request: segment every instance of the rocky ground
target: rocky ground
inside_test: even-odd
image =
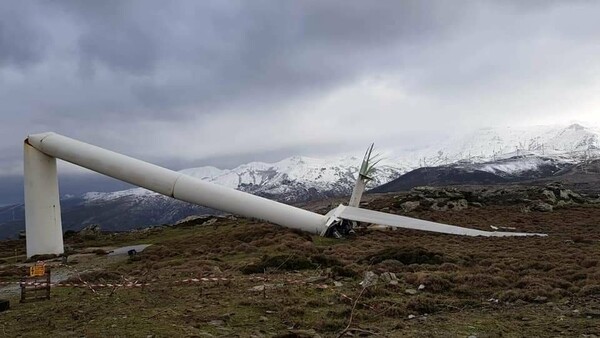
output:
[[[400,212],[410,212],[416,210],[444,211],[453,210],[459,211],[469,207],[498,206],[519,206],[521,212],[539,211],[544,212],[550,212],[554,210],[571,206],[578,206],[600,204],[600,197],[596,194],[589,195],[581,194],[565,188],[559,183],[554,182],[538,187],[530,187],[517,185],[500,188],[494,187],[449,187],[445,188],[425,187],[417,187],[408,192],[394,196],[395,201],[392,207],[399,207]],[[391,207],[384,207],[384,211],[388,211]]]
[[[118,234],[103,234],[94,229],[67,237],[69,246],[80,255],[70,257],[69,267],[78,273],[70,282],[86,281],[88,287],[55,287],[49,301],[19,304],[13,296],[11,311],[0,313],[0,336],[74,336],[97,337],[111,336],[158,337],[168,336],[313,337],[359,336],[474,337],[538,336],[591,337],[600,335],[600,207],[597,196],[579,194],[555,184],[536,187],[517,186],[488,189],[478,187],[418,188],[406,193],[366,196],[365,207],[440,222],[487,230],[497,229],[547,233],[549,237],[478,238],[436,234],[417,231],[362,228],[355,237],[339,240],[318,237],[255,221],[226,217],[211,219],[190,219],[175,226]],[[24,271],[14,260],[22,260],[23,241],[9,241],[0,245],[0,280],[15,280]],[[142,253],[126,260],[108,262],[106,252],[110,247],[142,243],[154,244]],[[326,210],[338,200],[309,205],[316,210]],[[138,283],[138,287],[106,287],[106,283],[115,284]]]

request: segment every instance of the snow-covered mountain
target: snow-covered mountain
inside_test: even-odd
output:
[[[526,127],[505,127],[480,129],[470,133],[457,135],[445,141],[441,144],[407,154],[406,159],[416,167],[444,165],[464,161],[475,163],[488,162],[518,156],[538,156],[560,158],[567,160],[581,160],[587,158],[600,156],[600,128],[585,126],[581,124],[576,123],[568,125],[534,126]]]
[[[378,166],[378,170],[374,181],[369,184],[371,188],[387,183],[407,172],[422,167],[445,165],[456,163],[486,163],[481,170],[497,173],[505,172],[509,174],[516,170],[534,170],[551,159],[558,162],[575,163],[586,158],[600,156],[600,129],[576,124],[561,126],[506,127],[481,129],[470,133],[455,136],[439,145],[404,154],[394,159],[389,159]],[[210,166],[180,170],[180,172],[217,184],[285,202],[292,203],[327,197],[349,195],[352,189],[361,159],[353,156],[329,159],[319,159],[300,156],[294,156],[274,163],[254,162],[241,165],[233,169],[221,169]],[[136,188],[117,192],[103,193],[94,192],[85,194],[83,198],[88,201],[111,200],[126,197],[137,199],[158,195],[141,188]],[[505,160],[516,157],[520,159],[509,161]]]
[[[221,169],[213,167],[204,167],[185,169],[180,172],[209,182],[289,203],[306,201],[318,198],[347,195],[351,193],[362,158],[355,157],[347,157],[335,159],[318,159],[300,156],[294,156],[275,163],[253,162],[241,165],[233,169]],[[142,188],[136,188],[127,190],[107,193],[90,192],[84,195],[84,199],[88,201],[109,200],[126,197],[141,199],[158,195]],[[370,187],[374,187],[395,179],[412,168],[407,166],[386,164],[379,165],[375,179],[370,183]]]
[[[464,179],[471,179],[474,172],[481,177],[481,181],[490,183],[547,177],[557,171],[593,158],[600,158],[600,129],[579,124],[560,126],[509,127],[482,129],[450,138],[438,145],[391,157],[382,163],[370,187],[378,186],[391,181],[406,173],[398,182],[388,184],[388,189],[401,189],[414,185],[432,184],[443,185],[453,180],[458,184]],[[288,203],[300,202],[329,197],[350,195],[362,157],[350,157],[323,159],[295,156],[274,163],[252,162],[230,169],[207,167],[185,169],[181,172],[207,181]],[[176,200],[139,188],[114,192],[90,192],[80,196],[64,197],[62,203],[64,229],[77,230],[88,224],[99,223],[104,229],[124,230],[147,225],[173,222],[190,215],[215,212],[215,211]],[[0,208],[0,236],[13,235],[23,228],[23,205]],[[434,171],[424,167],[445,166]]]

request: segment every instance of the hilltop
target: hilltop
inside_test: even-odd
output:
[[[512,238],[484,238],[462,237],[414,231],[364,228],[354,237],[341,240],[323,238],[256,221],[229,217],[201,218],[178,224],[125,233],[86,233],[67,237],[67,242],[77,254],[71,254],[69,267],[56,267],[56,271],[78,272],[69,281],[96,284],[136,282],[151,284],[132,288],[89,287],[75,288],[59,287],[52,289],[52,300],[31,304],[14,303],[11,311],[0,315],[0,324],[9,337],[20,334],[45,335],[49,327],[55,335],[116,336],[224,336],[333,337],[345,331],[355,335],[424,336],[577,336],[599,334],[600,302],[600,250],[600,206],[569,195],[570,201],[550,211],[539,211],[527,207],[541,187],[519,188],[511,194],[522,198],[487,199],[467,204],[467,208],[417,208],[405,210],[405,202],[421,196],[447,201],[467,194],[472,189],[454,187],[404,193],[370,195],[364,203],[364,207],[441,222],[488,230],[492,227],[547,233],[550,237]],[[12,262],[13,249],[24,250],[23,241],[9,241],[2,244],[0,276],[4,280],[14,280],[20,273]],[[117,260],[102,254],[114,247],[141,243],[153,244],[134,258]],[[312,210],[328,209],[335,200],[310,203]],[[487,196],[505,196],[513,188],[503,187],[504,192],[487,188]]]

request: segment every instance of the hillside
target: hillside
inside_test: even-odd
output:
[[[379,165],[375,179],[369,186],[375,192],[399,191],[422,185],[473,184],[501,184],[519,182],[531,182],[542,178],[541,185],[548,180],[563,180],[580,190],[595,190],[597,178],[589,174],[553,177],[577,164],[587,163],[600,156],[599,129],[576,124],[563,126],[504,127],[483,129],[452,137],[441,144],[388,157]],[[293,156],[274,163],[255,162],[247,163],[232,169],[222,169],[211,167],[188,168],[180,172],[211,182],[286,203],[297,204],[350,195],[361,158],[349,156],[319,159],[303,156]],[[174,200],[140,188],[113,192],[90,192],[77,196],[65,196],[61,202],[65,230],[78,230],[90,224],[99,224],[106,230],[123,231],[144,226],[175,222],[187,216],[219,212],[205,208]],[[24,212],[22,204],[0,208],[0,238],[15,237],[24,229]]]
[[[7,336],[45,335],[50,328],[55,336],[181,336],[336,337],[342,334],[416,337],[431,336],[599,336],[600,303],[599,244],[600,209],[597,204],[569,204],[550,212],[524,211],[524,202],[492,203],[492,199],[479,206],[444,211],[421,208],[406,213],[400,205],[409,195],[370,195],[365,202],[369,208],[486,230],[494,227],[547,233],[550,237],[512,238],[470,238],[403,230],[363,229],[353,238],[337,240],[313,236],[272,225],[243,219],[219,218],[207,223],[204,219],[178,225],[120,234],[83,234],[69,237],[67,241],[74,250],[68,267],[55,266],[55,273],[74,283],[89,282],[89,287],[54,287],[50,301],[19,304],[12,295],[12,309],[0,315],[0,325]],[[14,264],[14,249],[24,252],[23,241],[2,242],[0,276],[1,280],[14,280],[22,273]],[[133,259],[94,254],[94,250],[141,243],[154,244]],[[107,283],[125,283],[129,282],[148,284],[131,288],[106,287]],[[313,205],[316,210],[329,207],[322,203]],[[430,192],[441,196],[444,188]],[[368,274],[371,282],[360,285]]]

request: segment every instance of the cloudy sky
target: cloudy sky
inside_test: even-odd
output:
[[[600,2],[592,1],[258,1],[2,1],[0,5],[0,193],[17,197],[21,190],[22,140],[30,133],[53,131],[176,169],[201,165],[229,167],[252,160],[274,161],[292,155],[325,156],[359,150],[373,140],[383,148],[400,150],[420,147],[452,133],[490,126],[565,123],[573,119],[600,123]],[[81,187],[82,181],[76,172],[63,183]]]

